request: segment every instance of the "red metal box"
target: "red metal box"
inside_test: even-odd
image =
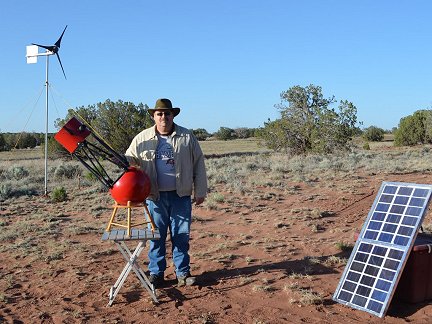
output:
[[[432,234],[419,233],[416,239],[415,243],[409,256],[396,290],[394,297],[395,298],[402,301],[412,303],[416,303],[431,299],[432,299]]]
[[[79,120],[74,117],[72,117],[60,130],[54,137],[65,149],[69,151],[69,153],[73,153],[78,148],[79,144],[85,140],[88,135],[89,137],[90,132]]]

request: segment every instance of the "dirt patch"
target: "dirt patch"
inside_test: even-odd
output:
[[[359,175],[324,182],[319,180],[302,183],[287,182],[284,188],[256,188],[252,194],[236,195],[221,191],[224,198],[210,208],[194,207],[191,245],[192,271],[198,278],[198,285],[191,287],[176,287],[172,261],[166,273],[167,286],[158,290],[159,305],[154,304],[133,273],[130,274],[112,306],[107,308],[109,290],[124,266],[124,261],[114,244],[100,240],[111,211],[110,195],[76,188],[68,190],[69,200],[61,203],[53,203],[41,196],[22,197],[1,203],[0,302],[0,322],[15,323],[295,323],[362,323],[369,322],[392,323],[429,323],[432,316],[432,306],[427,303],[409,304],[393,301],[384,319],[335,303],[332,298],[350,253],[341,247],[354,244],[354,233],[361,228],[382,181],[432,183],[432,174],[415,173],[395,176]],[[147,255],[143,252],[140,262],[144,263]],[[429,214],[424,222],[431,222]]]

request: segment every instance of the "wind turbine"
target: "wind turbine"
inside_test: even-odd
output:
[[[49,62],[49,55],[56,55],[62,69],[65,80],[66,77],[58,51],[59,53],[62,38],[66,30],[67,24],[61,35],[57,41],[52,45],[41,45],[33,43],[26,47],[26,52],[27,64],[37,63],[37,56],[46,56],[46,79],[45,83],[46,87],[46,113],[45,136],[45,173],[44,192],[46,196],[48,194],[47,183],[47,171],[48,167],[47,163],[48,153],[48,100],[49,84],[48,80]],[[44,48],[46,51],[42,53],[37,52],[39,47]]]
[[[63,66],[62,65],[59,54],[58,54],[60,47],[62,38],[64,34],[67,27],[67,24],[61,35],[54,45],[46,46],[48,45],[42,45],[33,43],[31,44],[40,47],[41,47],[47,50],[47,52],[51,52],[50,53],[45,55],[48,55],[46,56],[55,54],[57,57],[63,72],[65,78],[66,80],[66,77]]]

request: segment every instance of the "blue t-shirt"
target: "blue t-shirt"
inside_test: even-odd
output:
[[[176,185],[175,162],[173,152],[173,148],[170,140],[170,136],[164,136],[158,134],[158,145],[156,151],[156,166],[157,176],[159,191],[171,191],[176,190]]]

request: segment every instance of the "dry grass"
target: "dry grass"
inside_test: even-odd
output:
[[[319,270],[325,268],[339,268],[345,264],[347,259],[339,256],[320,254],[318,247],[326,244],[334,254],[351,250],[353,244],[344,241],[349,235],[339,238],[337,234],[349,230],[345,228],[334,229],[330,222],[335,215],[319,206],[320,202],[328,200],[343,205],[364,188],[366,182],[358,174],[379,174],[380,178],[387,175],[429,172],[432,152],[427,146],[392,150],[380,149],[365,151],[360,149],[340,156],[320,156],[314,155],[290,158],[283,154],[255,153],[261,150],[254,140],[218,142],[201,143],[205,154],[223,155],[234,152],[256,152],[251,154],[226,156],[206,159],[210,189],[207,201],[203,207],[207,209],[207,216],[193,215],[194,221],[211,225],[220,215],[227,214],[226,223],[212,233],[207,229],[195,234],[195,246],[191,254],[199,262],[230,270],[231,264],[253,270],[249,273],[235,273],[233,277],[240,286],[245,285],[249,293],[271,295],[281,293],[282,287],[292,302],[302,306],[323,305],[323,294],[310,288],[320,274]],[[46,205],[42,196],[43,184],[43,155],[38,151],[27,150],[0,153],[0,251],[19,258],[27,258],[28,262],[41,262],[54,265],[68,259],[71,254],[83,251],[89,252],[92,260],[101,259],[117,252],[114,248],[103,252],[90,250],[87,239],[99,236],[105,227],[105,217],[100,216],[110,214],[111,199],[108,194],[102,196],[99,183],[85,178],[85,171],[78,161],[49,161],[49,190],[58,187],[66,188],[68,200],[53,202],[49,211],[42,209]],[[295,204],[280,204],[287,197],[297,197],[301,193],[302,201]],[[240,230],[234,234],[223,232],[223,226],[234,223]],[[319,193],[321,189],[339,190],[337,198]],[[283,270],[266,267],[266,262],[277,259]],[[272,270],[284,273],[285,286],[274,280],[276,276]],[[340,231],[324,242],[319,240],[321,234],[329,234],[333,231]],[[201,318],[203,322],[212,322],[213,314],[203,312]],[[296,232],[305,228],[307,233],[307,245],[303,244],[305,237]],[[7,292],[0,294],[0,302],[8,302],[9,295]],[[7,287],[13,277],[2,278],[2,287]],[[303,195],[304,188],[319,188],[310,194]],[[79,216],[86,213],[92,215],[83,221]],[[342,184],[337,179],[346,179]],[[20,216],[19,223],[13,220]],[[425,224],[428,231],[432,227]]]
[[[357,172],[362,171],[373,174],[401,174],[415,172],[428,172],[430,168],[430,161],[432,157],[432,151],[429,146],[409,148],[400,148],[392,150],[376,150],[366,151],[359,149],[343,155],[325,156],[314,155],[295,157],[291,158],[283,154],[273,153],[256,153],[264,151],[258,146],[257,140],[248,139],[244,140],[202,142],[203,151],[208,155],[223,155],[235,152],[251,152],[251,154],[240,156],[227,156],[215,159],[209,158],[206,161],[211,192],[218,185],[222,185],[228,193],[247,194],[261,194],[258,188],[262,187],[280,189],[292,194],[296,192],[296,187],[287,187],[286,183],[315,183],[319,180],[329,186],[334,178],[349,177],[355,177]],[[2,163],[0,167],[0,199],[40,193],[44,181],[43,168],[43,156],[38,148],[33,150],[19,150],[8,152],[0,152],[0,159]],[[81,188],[88,187],[100,192],[100,186],[91,181],[90,177],[86,176],[88,172],[78,162],[73,160],[66,162],[59,160],[54,161],[50,160],[49,164],[48,176],[51,186],[72,188]],[[209,209],[217,209],[225,199],[223,193],[212,192],[209,196]],[[346,189],[348,193],[356,189],[355,182],[348,182]],[[268,193],[260,198],[264,200],[279,198]],[[315,211],[311,210],[309,216],[315,218]],[[311,197],[312,201],[321,197]],[[112,167],[109,172],[116,172]]]
[[[248,153],[265,152],[269,150],[259,145],[259,140],[254,138],[250,138],[246,139],[232,140],[227,141],[217,140],[213,140],[203,141],[199,143],[205,155],[209,156],[216,155],[223,155],[237,153]]]

